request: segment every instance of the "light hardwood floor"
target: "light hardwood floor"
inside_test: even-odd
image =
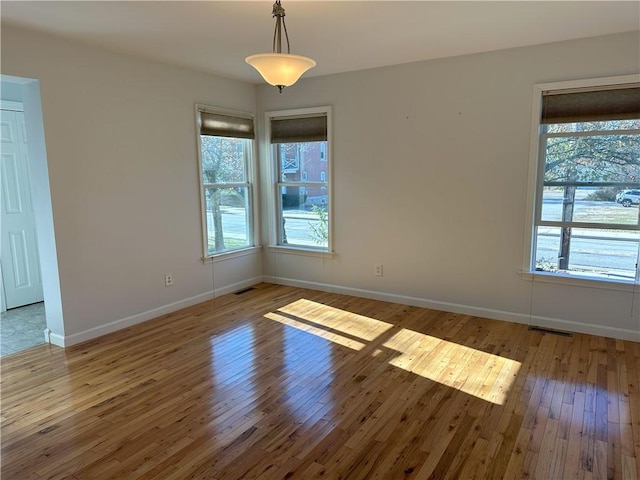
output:
[[[243,294],[225,296],[72,348],[41,346],[2,359],[2,479],[264,479],[425,479],[429,478],[474,479],[639,479],[640,470],[640,344],[579,334],[570,338],[529,331],[526,326],[322,292],[263,284]]]

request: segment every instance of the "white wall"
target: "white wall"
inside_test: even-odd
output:
[[[445,59],[303,80],[279,95],[276,89],[251,85],[108,52],[21,29],[2,26],[2,73],[36,79],[40,82],[65,331],[53,332],[59,343],[69,345],[210,297],[213,291],[229,291],[265,279],[517,321],[544,323],[571,329],[640,340],[640,293],[631,312],[631,293],[526,282],[518,275],[523,259],[532,87],[535,83],[636,73],[640,70],[640,38],[634,33]],[[203,266],[201,241],[194,112],[194,103],[255,112],[261,122],[264,111],[326,105],[333,106],[335,231],[335,258],[325,259],[265,252]],[[373,263],[384,263],[384,277],[373,276]],[[175,286],[164,288],[164,273],[173,273]],[[262,238],[267,241],[269,222],[263,222]]]
[[[264,274],[270,281],[320,288],[508,320],[535,323],[560,328],[640,340],[640,290],[625,292],[526,282],[517,272],[523,268],[523,258],[533,85],[537,83],[638,73],[640,69],[640,41],[638,32],[415,63],[304,80],[280,94],[274,87],[258,87],[258,118],[263,121],[265,111],[325,105],[333,106],[333,157],[335,258],[331,260],[268,252],[264,256]],[[384,264],[384,277],[374,277],[373,264]],[[269,231],[262,234],[266,243]],[[263,162],[266,149],[262,144]]]
[[[259,254],[207,265],[202,264],[201,223],[196,149],[194,104],[199,103],[250,112],[255,110],[255,88],[251,85],[108,52],[53,37],[2,25],[2,73],[40,80],[41,94],[65,331],[52,331],[56,343],[69,345],[210,297],[214,288],[221,292],[243,287],[258,280],[261,274]],[[164,287],[164,273],[173,273],[174,287]]]

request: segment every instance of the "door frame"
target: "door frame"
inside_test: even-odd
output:
[[[20,88],[25,118],[25,125],[28,141],[27,146],[30,170],[30,178],[36,223],[36,229],[38,240],[38,246],[47,328],[43,333],[46,342],[64,347],[64,327],[62,301],[54,225],[53,212],[45,138],[44,124],[39,80],[1,74],[0,79],[2,83],[18,84]]]

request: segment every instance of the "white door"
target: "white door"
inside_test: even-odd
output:
[[[34,213],[31,194],[26,133],[23,112],[1,110],[0,127],[1,148],[0,183],[1,192],[0,199],[0,218],[2,281],[7,309],[33,303],[43,301],[43,294],[38,252]]]

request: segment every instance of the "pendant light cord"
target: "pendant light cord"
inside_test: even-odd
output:
[[[633,284],[633,289],[631,297],[630,317],[633,317],[634,311],[636,307],[636,297],[640,292],[638,291],[638,287],[640,284],[640,248],[638,248],[638,253],[636,258],[635,271],[635,276]],[[640,210],[639,213],[640,216]]]
[[[290,54],[290,46],[288,34],[285,21],[283,15],[282,20],[282,24],[284,28],[284,31],[287,44],[287,54]]]
[[[280,0],[277,0],[273,6],[272,15],[276,20],[276,24],[274,32],[273,43],[273,53],[282,53],[282,44],[281,40],[282,34],[282,27],[284,30],[287,46],[287,54],[290,54],[290,44],[288,34],[284,17],[285,17],[285,11],[281,4]]]

